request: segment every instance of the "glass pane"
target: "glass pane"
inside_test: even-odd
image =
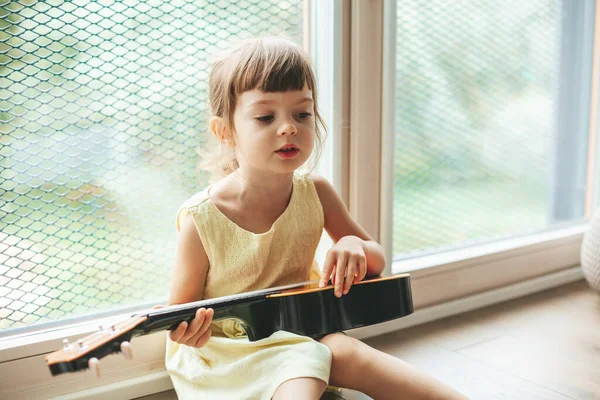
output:
[[[167,298],[175,248],[175,214],[181,203],[206,184],[206,176],[196,177],[197,147],[207,133],[207,80],[210,56],[232,39],[281,32],[300,43],[302,36],[302,0],[283,1],[269,0],[202,1],[198,0],[96,1],[81,0],[75,2],[51,1],[3,2],[0,41],[0,330],[9,330],[50,321],[143,304]]]
[[[573,153],[570,163],[556,164],[555,150],[562,151],[556,127],[561,56],[563,3],[557,0],[501,1],[470,0],[458,2],[419,0],[398,0],[397,5],[396,107],[393,253],[397,259],[548,229],[552,225],[583,218],[584,191],[579,186],[567,204],[558,204],[555,193],[560,192],[561,179],[569,179],[581,170],[585,171],[586,153]],[[567,208],[573,212],[559,214],[557,207]],[[569,173],[561,177],[558,170]]]

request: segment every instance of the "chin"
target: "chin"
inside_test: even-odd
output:
[[[283,173],[287,173],[292,172],[303,166],[308,160],[304,157],[295,157],[297,158],[286,160],[277,160],[277,166],[273,169],[275,169],[279,172]]]
[[[285,166],[281,166],[278,168],[277,169],[278,173],[285,174],[293,174],[293,173],[304,165],[304,163],[300,163],[292,165],[292,164]]]
[[[277,173],[283,174],[287,174],[295,172],[296,170],[300,168],[303,164],[299,164],[298,166],[297,164],[291,165],[292,164],[285,166],[281,166],[276,169]]]

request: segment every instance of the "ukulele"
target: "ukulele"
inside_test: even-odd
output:
[[[348,293],[339,298],[333,295],[334,286],[318,287],[318,281],[313,281],[267,289],[144,311],[133,315],[127,319],[78,340],[77,344],[70,343],[65,339],[63,348],[47,355],[45,359],[53,376],[92,368],[99,377],[99,359],[111,354],[122,352],[127,359],[132,357],[130,342],[132,338],[163,330],[175,330],[182,321],[191,322],[199,308],[214,308],[213,321],[235,319],[243,326],[250,342],[266,338],[278,330],[283,330],[304,336],[316,338],[332,333],[377,324],[406,316],[413,312],[410,277],[407,273],[388,277],[369,278],[354,284]]]

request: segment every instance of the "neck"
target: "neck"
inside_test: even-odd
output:
[[[251,174],[239,168],[231,174],[232,183],[235,187],[240,199],[251,204],[255,202],[266,204],[264,203],[276,202],[282,199],[288,199],[292,189],[293,173],[285,174],[271,174],[267,175],[257,174]]]

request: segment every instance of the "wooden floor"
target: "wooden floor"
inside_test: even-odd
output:
[[[515,300],[468,313],[367,340],[368,344],[404,360],[449,384],[472,399],[557,400],[561,399],[600,400],[600,294],[590,290],[584,280]],[[174,400],[177,395],[172,391],[142,398],[146,400]],[[369,398],[356,392],[344,391],[344,399],[355,400]]]

